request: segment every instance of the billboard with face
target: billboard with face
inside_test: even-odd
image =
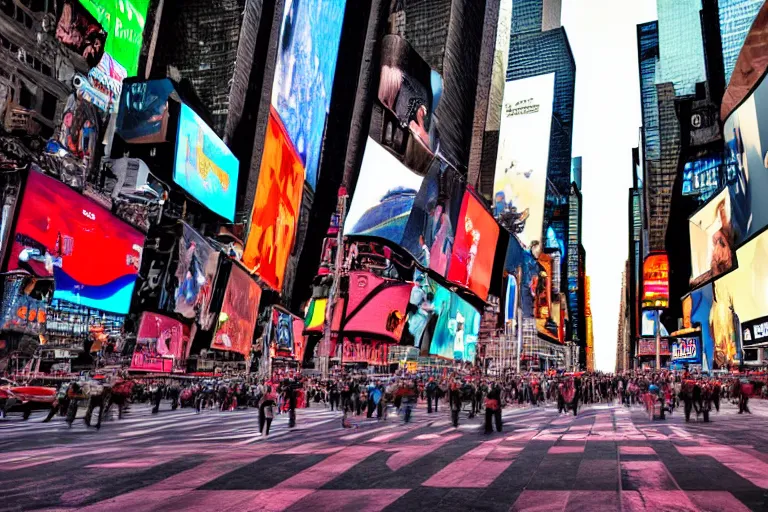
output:
[[[174,370],[183,370],[191,347],[189,336],[189,328],[175,319],[154,313],[146,312],[142,314],[130,368],[132,370],[169,373]]]
[[[272,109],[270,113],[257,188],[251,218],[251,222],[242,262],[250,268],[273,289],[281,291],[286,267],[294,242],[303,191],[304,169],[301,160],[289,138],[276,112]]]
[[[736,229],[733,223],[733,200],[730,191],[726,188],[716,195],[701,209],[692,215],[689,221],[689,225],[691,248],[691,286],[697,286],[704,282],[711,280],[735,268],[737,260],[735,251]]]
[[[555,73],[507,82],[505,87],[499,136],[499,144],[494,183],[494,215],[512,227],[513,231],[527,247],[535,240],[540,240],[542,235],[553,103]]]
[[[182,104],[178,122],[178,128],[173,178],[175,182],[206,207],[231,222],[234,218],[239,168],[239,161],[227,146],[199,116],[188,105]]]
[[[487,299],[497,243],[499,235],[499,226],[483,205],[469,190],[464,196],[459,216],[459,222],[447,277],[451,281],[469,289],[483,300]]]
[[[175,305],[174,312],[188,318],[197,318],[205,329],[210,328],[214,319],[209,310],[210,306],[214,283],[219,265],[219,253],[197,232],[190,226],[184,223],[182,236],[178,243],[179,247],[179,260],[175,274],[177,285],[175,292]]]
[[[144,246],[144,235],[119,219],[95,202],[81,195],[55,179],[33,170],[29,173],[18,216],[7,270],[25,270],[39,277],[55,277],[54,298],[113,313],[124,314],[128,312]]]
[[[313,190],[316,186],[319,160],[332,92],[342,25],[344,17],[346,0],[294,0],[286,2],[281,29],[272,95],[272,105],[278,114],[306,172],[306,181]]]
[[[472,306],[454,293],[438,285],[434,298],[433,307],[436,320],[429,350],[430,354],[450,359],[473,362],[476,356],[478,335],[480,326],[480,313]]]
[[[130,76],[136,75],[143,38],[146,16],[150,0],[79,0],[85,9],[101,24],[108,35],[104,49],[115,58],[126,69]]]
[[[211,346],[214,349],[239,353],[246,357],[250,355],[255,328],[258,315],[258,309],[262,291],[257,282],[245,271],[234,263],[231,269]]]

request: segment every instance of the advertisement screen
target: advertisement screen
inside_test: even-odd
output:
[[[713,288],[710,283],[693,291],[684,301],[684,308],[687,321],[687,304],[690,303],[690,323],[692,327],[701,329],[702,370],[707,371],[712,370],[714,344],[709,325],[709,320],[713,302]]]
[[[694,287],[713,279],[735,268],[737,264],[737,259],[735,249],[736,232],[733,223],[732,197],[730,191],[726,188],[716,195],[703,207],[691,216],[689,223],[691,250],[691,263],[692,271],[690,283]]]
[[[692,364],[701,364],[702,357],[701,350],[701,343],[700,338],[690,337],[688,338],[681,338],[673,340],[671,346],[671,360],[674,362],[678,362]]]
[[[366,146],[358,181],[345,223],[345,234],[380,237],[399,245],[401,244],[416,196],[421,187],[424,178],[409,170],[388,151],[369,137]]]
[[[647,256],[643,264],[643,284],[642,307],[647,308],[663,308],[668,306],[669,302],[669,263],[667,254],[652,254]]]
[[[645,310],[642,312],[641,325],[641,336],[654,337],[656,336],[656,317],[657,311],[651,310]],[[660,329],[662,338],[670,335],[663,323],[659,322]]]
[[[231,222],[234,218],[239,168],[239,162],[226,145],[200,117],[188,105],[182,104],[179,119],[173,178],[175,182],[206,207]]]
[[[516,317],[518,291],[517,277],[510,275],[507,278],[507,283],[505,299],[505,315],[504,319],[506,324],[507,323],[514,321]]]
[[[527,246],[542,236],[551,126],[552,118],[555,73],[551,73],[505,83],[494,185],[494,215],[506,225],[512,226],[511,231],[518,236],[523,244]]]
[[[736,243],[740,244],[762,230],[768,223],[768,202],[763,191],[768,190],[768,173],[766,169],[765,157],[768,152],[768,80],[763,79],[759,86],[747,98],[724,122],[724,135],[726,147],[726,178],[734,193],[733,202],[736,232]]]
[[[683,172],[683,182],[682,195],[701,195],[713,192],[719,188],[719,170],[722,164],[722,159],[718,156],[712,156],[686,163]]]
[[[306,170],[306,179],[313,191],[316,186],[319,160],[332,91],[346,0],[298,0],[287,3],[282,22],[272,94],[272,105],[277,112]]]
[[[742,342],[744,347],[748,347],[756,345],[762,345],[768,342],[768,316],[765,316],[758,319],[742,323]]]
[[[406,318],[406,312],[413,285],[400,281],[382,278],[370,272],[352,271],[350,275],[348,304],[346,306],[346,319],[343,326],[343,333],[381,340],[397,342],[401,339]],[[334,326],[338,326],[342,308],[337,306],[334,310],[337,318],[334,322]]]
[[[656,339],[642,338],[638,340],[637,349],[637,356],[656,356]],[[670,356],[671,354],[668,339],[660,339],[660,350],[659,354],[662,356]]]
[[[47,302],[33,297],[25,291],[34,278],[21,275],[7,276],[4,281],[1,306],[0,307],[0,330],[38,336],[45,333],[47,317]]]
[[[487,299],[497,243],[499,235],[499,226],[478,199],[469,192],[465,192],[459,217],[458,228],[448,272],[447,279],[469,289],[483,300]]]
[[[344,363],[366,363],[370,365],[384,365],[388,364],[389,344],[378,341],[364,342],[359,338],[352,340],[345,338],[342,346],[341,344],[337,345],[337,357],[342,356]],[[343,354],[339,353],[343,349]]]
[[[150,0],[79,0],[83,6],[104,28],[108,35],[104,49],[115,58],[128,72],[130,77],[137,74],[139,56],[142,45],[147,12]]]
[[[191,319],[197,317],[204,328],[209,329],[214,319],[209,311],[213,287],[219,263],[219,253],[198,233],[191,227],[184,222],[182,237],[179,241],[179,260],[175,275],[178,285],[175,292],[175,307],[174,312]]]
[[[415,257],[422,267],[431,269],[445,278],[451,256],[464,192],[464,185],[457,170],[440,159],[435,158],[428,174],[422,183],[412,207],[401,245]]]
[[[295,316],[293,319],[293,332],[294,346],[293,355],[295,360],[302,362],[305,354],[307,342],[306,338],[303,332],[304,330],[304,320]]]
[[[222,305],[211,346],[212,349],[235,352],[246,356],[250,355],[262,291],[257,282],[244,270],[237,265],[233,263],[230,273],[223,299]]]
[[[324,298],[320,299],[312,299],[307,310],[305,320],[304,322],[305,332],[311,332],[318,333],[322,332],[323,327],[325,320],[325,315],[327,304],[327,299]]]
[[[154,313],[144,312],[141,318],[135,346],[130,368],[132,370],[169,373],[174,370],[183,370],[191,347],[189,335],[189,328],[175,319]]]
[[[176,94],[172,82],[166,79],[148,81],[124,83],[122,89],[116,124],[116,132],[125,142],[133,144],[146,144],[166,142],[168,123],[168,101],[172,94]]]
[[[138,271],[144,242],[144,235],[118,219],[95,202],[81,195],[55,179],[34,171],[30,171],[19,212],[7,270],[25,270],[39,277],[55,277],[54,298],[113,313],[127,314]]]
[[[96,66],[103,55],[108,38],[101,24],[80,4],[79,0],[64,0],[61,5],[55,35],[56,39],[75,53],[83,57],[91,68]]]
[[[294,316],[283,310],[275,307],[272,309],[271,338],[271,343],[275,346],[278,351],[284,351],[293,353],[294,349],[294,333],[293,328]]]
[[[457,295],[442,287],[437,286],[433,304],[436,321],[429,351],[430,354],[450,359],[472,362],[475,360],[480,322],[480,314],[476,309]]]
[[[751,240],[738,249],[737,254],[739,265],[737,269],[716,281],[716,294],[717,300],[726,299],[732,303],[734,310],[741,322],[747,322],[768,315],[768,231],[766,231]]]
[[[286,267],[294,242],[303,191],[304,175],[304,167],[276,112],[272,109],[270,113],[261,166],[252,213],[250,227],[242,261],[273,289],[281,291]]]

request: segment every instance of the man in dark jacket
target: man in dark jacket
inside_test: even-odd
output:
[[[459,415],[461,410],[462,402],[462,394],[458,384],[454,382],[451,386],[449,394],[449,401],[450,405],[452,422],[454,427],[458,427]]]
[[[493,432],[492,423],[492,419],[495,419],[496,430],[501,433],[502,429],[501,400],[501,389],[498,383],[494,383],[488,392],[486,402],[486,410],[485,433],[489,434]]]
[[[434,409],[437,413],[438,399],[437,394],[438,388],[437,384],[431,376],[426,386],[425,390],[426,394],[428,408],[427,413],[433,413],[432,404],[434,400]]]

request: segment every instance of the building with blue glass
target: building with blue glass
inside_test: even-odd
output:
[[[734,69],[739,53],[749,30],[764,0],[719,0],[718,5],[723,62],[725,78],[725,84],[727,85]]]

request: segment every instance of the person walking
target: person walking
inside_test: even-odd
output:
[[[259,430],[265,438],[269,435],[270,428],[274,417],[274,408],[277,404],[277,396],[272,390],[272,386],[267,386],[265,395],[263,396],[259,405]]]
[[[485,416],[485,433],[489,434],[493,432],[492,423],[492,419],[495,420],[495,425],[498,432],[502,431],[501,398],[501,389],[498,383],[494,383],[488,392],[485,404],[486,413]]]
[[[462,402],[461,390],[460,390],[458,385],[455,381],[451,386],[449,393],[449,402],[451,413],[452,423],[454,427],[458,428],[459,419],[459,415],[461,410]]]

